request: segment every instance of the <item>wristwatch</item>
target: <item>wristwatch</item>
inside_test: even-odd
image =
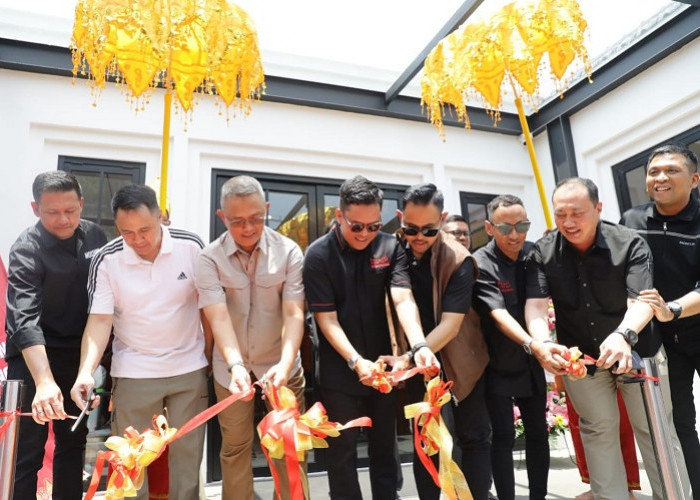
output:
[[[427,342],[419,342],[414,345],[407,353],[411,362],[413,362],[415,355],[418,351],[419,350],[423,348],[427,348],[428,346]]]
[[[614,333],[617,333],[623,336],[627,343],[632,347],[634,347],[638,341],[638,336],[637,332],[629,328],[623,330],[619,329],[614,330]]]
[[[525,342],[522,346],[527,355],[532,355],[531,345],[535,340],[534,338],[530,338],[529,340]]]
[[[680,316],[682,312],[682,308],[681,304],[676,301],[671,301],[666,303],[666,304],[669,309],[673,314],[673,318],[672,321],[676,321]]]
[[[356,354],[352,356],[347,360],[347,364],[350,370],[354,371],[357,363],[361,358],[362,360],[362,356],[358,354]]]

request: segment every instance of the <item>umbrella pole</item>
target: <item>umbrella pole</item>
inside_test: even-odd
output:
[[[166,213],[167,209],[167,191],[168,171],[169,149],[170,121],[170,117],[172,96],[171,92],[166,90],[164,96],[164,111],[163,122],[162,145],[161,164],[160,185],[159,202],[161,213]]]
[[[531,161],[532,167],[536,182],[541,204],[543,210],[546,223],[548,229],[554,228],[545,191],[532,140],[532,138],[524,111],[522,105],[521,99],[516,96],[515,101],[521,126],[526,143],[529,156]]]

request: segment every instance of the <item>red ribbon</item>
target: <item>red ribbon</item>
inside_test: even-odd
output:
[[[337,436],[339,431],[352,427],[363,426],[370,427],[372,423],[370,418],[364,417],[352,420],[343,425],[328,420],[325,409],[321,403],[317,402],[303,415],[299,412],[296,399],[292,391],[286,387],[276,388],[271,384],[259,384],[273,409],[261,421],[258,426],[258,431],[261,441],[261,447],[268,462],[278,496],[281,494],[279,475],[272,459],[284,457],[290,489],[290,495],[293,500],[304,500],[304,487],[299,471],[299,462],[306,452],[314,447],[325,446],[325,438]]]
[[[142,471],[135,467],[127,467],[123,462],[119,454],[114,451],[102,451],[98,453],[92,479],[84,500],[91,500],[98,488],[105,461],[109,463],[113,471],[108,483],[118,489],[124,485],[127,478],[136,485]],[[231,395],[195,416],[186,423],[170,437],[166,441],[165,445],[159,449],[154,459],[158,458],[164,451],[167,445],[180,438],[219,413],[234,402],[240,400],[246,400],[252,398],[254,394],[254,388],[251,387],[248,391]],[[134,439],[140,436],[136,430],[130,427],[125,430],[125,437]],[[144,438],[140,437],[136,442],[142,442]],[[149,431],[145,430],[142,434]]]

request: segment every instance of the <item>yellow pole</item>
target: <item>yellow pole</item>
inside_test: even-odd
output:
[[[162,143],[161,164],[160,185],[159,202],[161,213],[165,213],[167,209],[167,193],[168,171],[169,145],[170,121],[170,117],[172,96],[171,92],[166,90],[164,96],[164,107],[163,126]]]
[[[553,229],[553,224],[545,191],[532,140],[532,138],[524,111],[522,105],[521,99],[516,96],[515,103],[517,108],[518,114],[525,139],[535,178],[546,223],[548,229]]]

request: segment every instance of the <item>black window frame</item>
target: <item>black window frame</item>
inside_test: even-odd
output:
[[[488,203],[499,195],[495,194],[472,192],[460,191],[459,194],[460,201],[461,215],[467,220],[467,224],[470,232],[470,247],[469,249],[472,253],[482,246],[485,245],[475,246],[474,243],[472,223],[470,219],[468,205],[483,205],[486,213],[486,219],[488,219]],[[491,238],[487,236],[487,243]]]
[[[146,162],[141,162],[125,161],[95,158],[82,157],[63,155],[58,155],[58,170],[72,173],[77,170],[84,172],[95,173],[101,176],[105,174],[118,174],[131,176],[132,180],[135,184],[145,184]],[[109,221],[113,226],[113,218],[111,212],[106,216],[99,211],[97,218],[89,217],[83,215],[83,218],[102,226],[104,222]],[[103,194],[101,189],[96,205],[102,208]]]
[[[627,180],[627,173],[641,167],[645,168],[649,156],[653,150],[660,146],[667,144],[680,144],[688,147],[691,143],[700,142],[700,124],[682,133],[654,145],[618,163],[611,166],[619,209],[621,214],[633,206],[631,199],[629,186]]]

